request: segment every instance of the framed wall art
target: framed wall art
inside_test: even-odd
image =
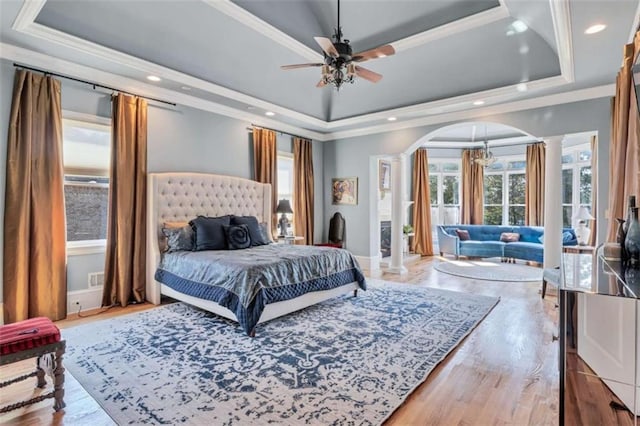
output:
[[[358,177],[348,177],[346,178],[332,178],[332,204],[337,205],[343,204],[348,205],[357,205],[358,199]]]

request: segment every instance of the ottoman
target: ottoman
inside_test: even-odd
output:
[[[35,371],[0,383],[0,389],[10,385],[35,376],[37,377],[37,387],[42,388],[46,386],[45,371],[53,378],[54,389],[49,393],[37,396],[28,400],[18,402],[0,408],[0,414],[42,401],[48,398],[54,398],[54,411],[64,408],[64,368],[62,364],[62,359],[65,349],[65,341],[61,339],[60,331],[52,321],[45,317],[40,317],[0,326],[0,366],[2,366],[31,358],[37,358]]]

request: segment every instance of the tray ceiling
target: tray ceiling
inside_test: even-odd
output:
[[[194,97],[193,103],[209,102],[228,115],[260,117],[267,110],[276,111],[274,120],[314,132],[326,133],[382,124],[392,114],[401,121],[451,112],[483,108],[472,103],[481,99],[488,106],[547,94],[613,83],[620,64],[621,48],[628,40],[638,8],[638,0],[545,2],[536,0],[440,1],[387,1],[341,0],[341,25],[355,52],[391,42],[397,54],[361,64],[385,77],[376,85],[359,78],[354,85],[345,85],[338,93],[330,87],[315,88],[321,74],[318,68],[283,71],[279,65],[322,61],[321,51],[312,38],[318,36],[330,37],[336,24],[336,2],[322,0],[292,1],[288,0],[104,1],[35,0],[26,4],[19,0],[8,0],[1,2],[2,44],[23,48],[127,78],[127,84],[169,95]],[[587,26],[599,22],[609,25],[604,32],[591,36],[583,34]],[[153,85],[146,81],[147,74],[158,74],[163,80]],[[518,26],[517,21],[525,24],[525,30]]]

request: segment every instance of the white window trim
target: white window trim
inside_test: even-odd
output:
[[[569,147],[562,150],[562,156],[568,155],[572,155],[574,161],[570,163],[562,163],[562,170],[571,169],[572,171],[572,197],[571,204],[562,203],[563,209],[566,205],[572,207],[571,221],[570,225],[573,229],[577,227],[577,223],[574,222],[573,216],[578,209],[582,206],[591,207],[593,203],[585,204],[580,203],[580,170],[584,167],[591,167],[591,159],[582,161],[579,160],[579,153],[582,151],[591,151],[591,147],[589,143],[586,143]],[[591,198],[593,198],[593,174],[592,177],[592,189]],[[592,216],[596,216],[592,211]]]
[[[98,240],[94,240],[72,241],[67,242],[67,256],[75,256],[93,254],[97,254],[106,253],[106,239],[102,239]]]

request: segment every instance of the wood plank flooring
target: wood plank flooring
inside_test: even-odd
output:
[[[385,273],[381,278],[385,280],[500,297],[501,301],[486,318],[431,374],[428,378],[387,421],[386,425],[550,425],[557,424],[558,410],[558,344],[552,340],[558,313],[554,307],[555,297],[548,295],[544,301],[539,297],[540,283],[521,283],[480,281],[446,275],[434,270],[432,258],[425,258],[408,266],[409,274],[401,276]],[[65,385],[67,406],[63,412],[53,414],[51,400],[14,411],[0,418],[0,424],[41,425],[58,425],[89,424],[93,426],[113,424],[108,416],[67,371]],[[71,317],[58,323],[61,328],[151,308],[153,305],[144,304],[125,308],[116,308],[89,318]],[[0,395],[0,404],[4,405],[17,397],[33,394],[34,378],[10,387]],[[0,368],[0,379],[12,377],[31,367],[33,360]]]

